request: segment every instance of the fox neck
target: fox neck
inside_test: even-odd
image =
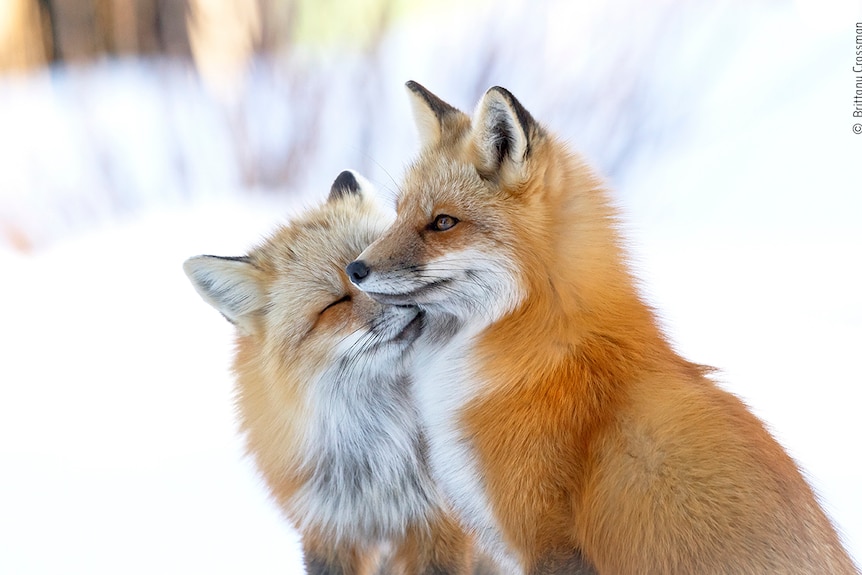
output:
[[[399,365],[386,366],[385,370],[356,379],[325,354],[315,357],[281,349],[280,344],[258,336],[243,336],[238,342],[234,368],[238,377],[237,402],[249,453],[253,456],[275,498],[302,533],[314,533],[333,542],[375,541],[402,532],[408,522],[420,525],[439,504],[437,491],[431,486],[426,463],[420,458],[425,441],[418,424],[418,415],[408,395],[407,376]]]
[[[472,339],[468,368],[476,385],[470,387],[470,397],[458,417],[484,465],[482,488],[494,494],[489,498],[494,517],[477,526],[495,525],[524,552],[521,562],[533,566],[543,552],[572,545],[566,530],[553,527],[571,520],[558,513],[578,498],[589,477],[592,454],[630,391],[650,370],[681,365],[663,337],[650,308],[642,302],[627,267],[615,228],[615,215],[597,181],[574,160],[563,157],[528,182],[517,222],[517,243],[511,246],[523,297],[518,306]],[[512,490],[512,485],[532,485],[547,497],[538,504]]]
[[[538,212],[541,216],[534,221],[526,220],[515,255],[521,269],[522,302],[514,311],[490,326],[479,339],[477,348],[487,367],[504,364],[503,373],[542,374],[561,369],[577,368],[578,373],[591,373],[590,378],[600,377],[610,387],[618,388],[635,377],[637,373],[666,361],[679,361],[664,338],[651,309],[640,298],[633,278],[628,269],[617,231],[617,217],[598,179],[576,158],[563,151],[556,151],[544,171],[537,171],[524,186],[525,200],[534,204],[525,208],[524,212]],[[507,381],[505,377],[494,377],[492,381]],[[563,149],[552,142],[551,148]]]

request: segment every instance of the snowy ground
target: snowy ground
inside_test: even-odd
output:
[[[646,58],[630,51],[635,63],[613,75],[605,70],[626,60],[600,52],[574,58],[557,74],[505,56],[487,69],[470,57],[452,70],[437,67],[471,39],[453,24],[454,42],[408,51],[424,29],[399,28],[386,41],[372,83],[357,100],[350,91],[363,66],[357,63],[348,79],[334,67],[313,81],[333,80],[317,127],[324,135],[309,156],[292,160],[301,174],[280,183],[302,195],[237,192],[248,185],[233,157],[232,133],[197,84],[178,73],[130,63],[0,86],[0,224],[11,222],[30,233],[39,249],[27,255],[0,247],[0,573],[301,573],[297,536],[279,517],[240,448],[231,405],[231,326],[200,300],[182,274],[181,261],[197,253],[238,255],[290,213],[325,195],[329,181],[344,167],[359,167],[383,188],[393,187],[384,170],[397,178],[415,148],[402,82],[413,77],[467,110],[484,87],[496,83],[509,87],[541,119],[583,149],[609,174],[627,221],[636,268],[678,348],[690,359],[718,367],[722,384],[745,399],[804,468],[855,557],[862,561],[862,465],[857,454],[862,436],[860,354],[862,343],[862,139],[851,132],[853,22],[862,20],[862,5],[850,2],[824,16],[802,3],[792,10],[685,16],[673,31],[689,39],[678,55],[670,41]],[[297,126],[292,110],[278,103],[277,81],[256,77],[239,115],[249,123],[247,146],[258,160],[294,149],[261,127],[275,115],[286,125]],[[574,42],[551,25],[560,4],[549,3],[544,63],[549,69]],[[626,99],[585,112],[611,85],[637,83]],[[106,208],[84,224],[62,218],[64,213],[90,212],[106,198],[133,206]],[[495,42],[520,23],[514,7],[490,36]],[[268,164],[260,160],[253,183],[267,179]],[[639,25],[655,29],[660,15],[648,14]],[[730,38],[718,59],[713,48],[722,38]],[[268,114],[256,125],[252,103]],[[560,95],[580,83],[586,86],[567,99]],[[379,106],[368,129],[367,105]]]

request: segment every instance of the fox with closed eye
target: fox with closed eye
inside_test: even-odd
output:
[[[199,294],[236,327],[235,375],[238,412],[248,449],[278,505],[302,536],[306,572],[313,575],[363,575],[376,573],[444,575],[472,573],[472,541],[448,513],[429,474],[424,455],[424,440],[414,405],[409,398],[406,365],[411,345],[420,331],[421,318],[417,307],[381,305],[350,284],[343,268],[381,233],[388,222],[369,194],[369,184],[357,174],[345,170],[334,182],[327,201],[276,230],[270,237],[243,257],[196,256],[186,261],[183,268]]]

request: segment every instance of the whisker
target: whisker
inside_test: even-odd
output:
[[[385,199],[395,205],[397,199],[402,192],[399,184],[387,169],[372,156],[366,152],[362,152],[362,155],[380,169],[389,179],[394,187],[395,188],[390,188],[388,184],[383,184],[375,179],[374,184],[377,185],[379,190],[383,192],[387,192],[388,197]]]

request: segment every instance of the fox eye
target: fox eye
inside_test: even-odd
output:
[[[441,214],[436,216],[429,228],[434,231],[445,231],[451,229],[460,221],[456,218],[445,214]]]
[[[351,301],[351,295],[345,295],[339,299],[334,301],[330,303],[320,311],[319,315],[321,315],[330,309],[342,303]]]

